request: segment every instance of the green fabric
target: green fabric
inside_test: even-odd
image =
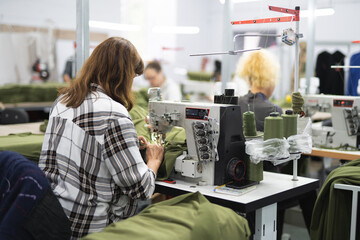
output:
[[[135,105],[137,105],[141,107],[147,111],[148,111],[148,106],[149,96],[147,92],[148,90],[148,88],[143,88],[135,92],[133,92],[134,99],[135,101]]]
[[[47,126],[48,124],[48,120],[46,119],[45,118],[44,123],[41,124],[39,128],[40,131],[45,133],[46,131]]]
[[[21,84],[8,84],[0,87],[0,102],[7,103],[32,102],[53,102],[57,98],[58,92],[58,88],[61,88],[67,86],[66,84],[58,83],[52,83],[48,83],[38,84],[29,84],[25,85]]]
[[[149,130],[146,126],[145,119],[148,114],[148,111],[138,105],[134,105],[130,112],[129,113],[137,132],[138,136],[142,136],[146,138],[147,142],[151,140],[151,135]]]
[[[187,76],[189,80],[206,81],[210,81],[212,76],[212,73],[200,72],[194,72],[188,71],[187,74]]]
[[[321,240],[350,239],[350,232],[352,192],[346,190],[334,189],[334,184],[341,183],[341,184],[360,185],[360,159],[350,162],[332,171],[326,179],[316,201],[312,217],[310,233],[312,240]]]
[[[249,239],[250,231],[246,219],[238,215],[231,209],[210,203],[205,197],[198,192],[182,195],[168,200],[151,205],[135,216],[119,222],[110,225],[101,232],[91,234],[83,238],[84,240],[121,239],[130,239],[134,240],[139,239],[152,239],[156,240],[169,239],[174,240],[178,239],[195,240],[244,239]]]
[[[158,169],[157,180],[164,180],[168,178],[171,172],[174,167],[176,158],[181,155],[184,151],[187,151],[186,138],[185,130],[182,128],[174,127],[166,136],[164,150],[164,160]]]
[[[16,152],[21,154],[30,160],[36,162],[38,162],[41,150],[44,137],[44,135],[43,134],[21,133],[19,134],[13,134],[6,136],[0,136],[0,151],[11,151]]]

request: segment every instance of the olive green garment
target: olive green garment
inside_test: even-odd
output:
[[[50,102],[54,101],[57,97],[58,93],[58,89],[67,86],[67,84],[59,83],[54,83],[48,82],[41,84],[8,84],[0,87],[0,102],[7,103],[31,102]]]
[[[91,234],[83,238],[86,240],[119,239],[146,240],[161,240],[165,239],[178,240],[182,239],[187,240],[202,240],[237,239],[249,239],[250,233],[247,220],[236,214],[233,210],[211,203],[202,195],[198,192],[183,195],[164,201],[149,206],[137,215],[110,225],[101,232]]]
[[[346,190],[334,189],[334,184],[340,183],[341,184],[360,185],[360,159],[350,162],[332,171],[326,179],[316,201],[311,222],[310,235],[312,240],[323,240],[350,239],[350,230],[352,202],[352,192]],[[358,234],[356,238],[360,237]]]
[[[170,174],[174,167],[176,159],[179,156],[185,151],[187,151],[186,138],[185,130],[182,128],[173,128],[166,136],[164,150],[164,160],[158,169],[157,180],[164,180],[168,178]]]
[[[45,133],[46,132],[47,124],[48,126],[48,121],[46,118],[43,123],[40,125],[39,129],[40,131]]]
[[[133,92],[134,99],[135,101],[135,105],[139,106],[145,110],[148,111],[148,106],[149,96],[147,92],[148,90],[148,88],[143,88],[135,92]]]
[[[133,123],[136,129],[138,136],[142,136],[145,137],[147,141],[150,141],[151,137],[151,135],[149,130],[150,129],[146,127],[145,119],[148,114],[148,111],[144,109],[140,106],[135,104],[129,113],[131,117]]]
[[[23,155],[24,156],[28,159],[37,163],[39,160],[40,155],[42,147],[44,136],[43,134],[33,134],[29,132],[27,133],[13,134],[6,136],[0,136],[0,151],[11,151],[16,152]]]

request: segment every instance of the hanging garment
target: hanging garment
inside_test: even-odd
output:
[[[360,69],[358,68],[351,68],[350,67],[349,72],[346,95],[355,96],[359,96],[358,91],[357,93],[358,82],[360,78]],[[353,55],[352,56],[350,60],[350,66],[360,66],[360,52]]]
[[[319,89],[320,93],[338,95],[344,95],[344,70],[339,68],[335,69],[331,68],[332,65],[344,65],[344,59],[345,55],[338,51],[332,54],[326,51],[324,51],[318,55],[316,65],[316,75],[320,80],[320,84]]]

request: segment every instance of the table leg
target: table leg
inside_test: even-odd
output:
[[[272,240],[276,239],[277,235],[277,220],[276,222],[277,214],[277,203],[273,203],[275,204],[272,204],[256,210],[255,217],[255,231],[254,240],[266,240],[270,239]]]

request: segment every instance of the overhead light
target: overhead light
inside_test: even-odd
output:
[[[187,73],[187,69],[185,68],[174,68],[174,73],[178,75],[186,75]]]
[[[104,29],[120,31],[139,31],[141,30],[141,26],[137,25],[123,24],[107,22],[97,21],[90,20],[89,23],[89,27],[94,28]]]
[[[175,34],[198,34],[200,30],[199,27],[191,26],[154,26],[152,29],[153,32],[156,33]]]
[[[239,3],[252,2],[256,2],[261,0],[232,0],[233,3]]]
[[[336,11],[332,8],[324,8],[322,9],[316,9],[315,12],[315,16],[329,16],[334,14],[335,12]],[[300,17],[305,17],[303,18],[309,17],[309,11],[307,10],[304,10],[300,11]]]

